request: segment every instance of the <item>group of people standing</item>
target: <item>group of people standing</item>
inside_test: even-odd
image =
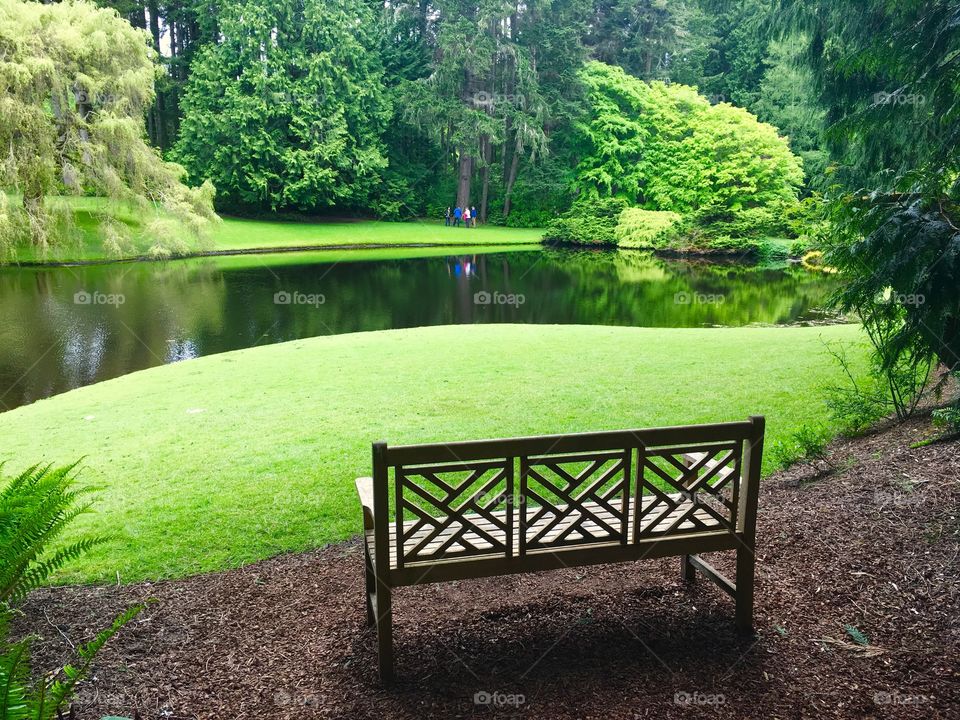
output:
[[[465,207],[456,206],[455,208],[447,207],[445,214],[445,225],[459,227],[462,221],[464,227],[476,227],[477,223],[477,211],[475,206]]]

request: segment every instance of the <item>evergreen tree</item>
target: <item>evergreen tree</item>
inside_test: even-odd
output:
[[[835,234],[830,259],[848,278],[839,297],[841,307],[856,310],[871,333],[884,369],[891,372],[933,353],[950,369],[960,369],[960,130],[960,7],[958,0],[904,0],[900,2],[863,3],[852,0],[808,1],[780,0],[780,16],[785,32],[802,32],[808,40],[806,58],[827,114],[829,148],[840,169],[832,206]]]
[[[405,84],[405,118],[426,132],[454,159],[456,170],[456,202],[461,205],[478,205],[481,218],[486,219],[493,195],[501,197],[503,217],[511,215],[513,189],[526,164],[541,161],[549,152],[549,134],[569,119],[578,88],[576,73],[584,57],[580,38],[587,5],[580,0],[561,0],[506,4],[492,2],[466,3],[461,0],[439,0],[434,21],[435,60],[428,76]]]
[[[790,36],[770,43],[765,61],[766,68],[760,83],[757,99],[752,103],[751,108],[762,121],[772,124],[790,141],[791,147],[802,159],[808,183],[821,190],[825,189],[828,154],[825,147],[824,130],[825,112],[813,92],[815,85],[812,71],[804,64],[801,56],[805,41],[803,37]]]
[[[197,53],[183,100],[184,116],[175,155],[196,179],[212,179],[220,191],[222,207],[247,211],[256,209],[314,211],[331,207],[363,209],[370,206],[387,163],[382,137],[391,109],[383,83],[383,67],[376,50],[374,17],[368,6],[356,0],[280,0],[268,4],[243,0],[223,6],[219,19],[220,38]]]

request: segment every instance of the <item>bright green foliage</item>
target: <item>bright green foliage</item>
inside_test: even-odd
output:
[[[620,216],[627,207],[626,201],[619,197],[594,197],[584,196],[559,218],[549,225],[543,239],[547,242],[592,245],[616,245],[618,241],[617,228]]]
[[[804,424],[788,437],[771,444],[771,452],[778,465],[784,468],[788,468],[801,461],[805,461],[815,466],[819,460],[832,466],[826,451],[829,443],[833,436],[833,432],[828,428],[821,425],[812,425]]]
[[[615,231],[619,246],[627,248],[656,249],[666,247],[675,236],[677,227],[682,218],[679,214],[668,211],[653,211],[640,208],[627,208],[621,214]]]
[[[693,88],[656,82],[649,84],[627,75],[622,69],[591,61],[582,73],[589,90],[591,113],[581,127],[585,155],[579,165],[577,183],[582,193],[598,197],[619,196],[648,209],[670,211],[692,216],[701,227],[740,220],[736,233],[742,235],[770,232],[780,213],[797,203],[797,190],[804,178],[800,161],[773,127],[759,122],[748,111],[725,104],[712,105]]]
[[[114,12],[83,1],[45,5],[17,0],[0,0],[0,147],[4,148],[0,171],[0,188],[8,192],[0,197],[0,250],[9,253],[13,245],[30,240],[42,250],[63,240],[69,218],[56,218],[43,203],[48,195],[92,193],[135,204],[145,216],[154,204],[198,234],[214,219],[211,206],[212,186],[193,191],[182,184],[183,169],[165,161],[145,143],[144,112],[154,98],[155,58],[146,34],[134,29]],[[119,223],[105,226],[106,241],[122,245],[126,230]],[[166,222],[160,216],[151,234],[161,242],[168,233]]]
[[[371,201],[386,163],[381,136],[391,111],[382,81],[382,64],[374,50],[376,29],[369,6],[357,0],[284,0],[268,3],[234,0],[220,9],[220,41],[203,48],[196,57],[182,103],[184,117],[175,155],[196,179],[212,179],[220,191],[220,203],[226,208],[312,211],[333,206],[344,208],[366,207]]]
[[[0,605],[5,606],[21,600],[32,590],[40,586],[56,571],[107,540],[103,537],[87,537],[51,551],[52,546],[71,522],[90,509],[90,503],[83,499],[91,493],[91,488],[77,485],[73,472],[75,465],[58,468],[33,466],[11,479],[0,491]]]

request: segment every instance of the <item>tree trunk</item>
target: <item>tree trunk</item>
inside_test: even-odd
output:
[[[480,220],[483,224],[487,222],[488,212],[489,184],[492,145],[488,136],[484,136],[482,143],[482,149],[484,165],[482,171],[482,184],[480,212]]]
[[[457,197],[457,205],[462,208],[469,207],[471,188],[471,184],[473,165],[473,157],[467,152],[465,148],[461,148],[459,155],[459,177]]]
[[[152,127],[152,132],[150,138],[152,144],[161,149],[165,149],[167,144],[166,140],[165,115],[165,93],[162,91],[157,91],[153,108],[150,114],[153,118]]]
[[[179,54],[178,49],[179,33],[179,29],[176,22],[170,22],[168,27],[171,61],[177,58]],[[177,69],[177,63],[173,63],[173,76],[179,79]]]
[[[90,139],[90,135],[87,125],[93,109],[93,98],[88,97],[86,92],[74,86],[74,93],[76,98],[77,108],[77,117],[80,123],[78,134],[80,140],[80,144],[83,149],[81,156],[83,163],[88,167],[92,165],[93,159],[89,149]]]
[[[154,49],[158,52],[160,51],[160,43],[159,16],[156,0],[150,0],[147,9],[149,17],[149,24],[150,30],[153,40]]]
[[[24,189],[22,201],[23,207],[25,211],[29,215],[34,216],[42,212],[42,208],[43,196],[42,191],[35,187],[31,187],[28,189]]]
[[[509,172],[505,186],[503,213],[504,219],[508,217],[511,211],[511,197],[512,191],[517,175],[520,153],[517,148],[514,148],[513,154],[511,159]]]
[[[131,11],[128,15],[127,18],[131,25],[137,28],[146,29],[145,7],[138,5],[135,10]]]
[[[418,28],[419,38],[421,42],[427,42],[427,19],[429,8],[429,0],[420,0],[419,4],[418,19]]]

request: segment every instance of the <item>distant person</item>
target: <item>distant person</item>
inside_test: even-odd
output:
[[[464,226],[468,228],[471,226],[471,212],[469,207],[465,207],[463,212]]]
[[[471,215],[473,222],[473,227],[477,227],[477,211],[475,206],[471,206]]]
[[[463,214],[462,210],[458,205],[454,211],[454,226],[459,227]]]
[[[452,210],[448,205],[445,212],[445,226],[450,226],[452,217]]]

